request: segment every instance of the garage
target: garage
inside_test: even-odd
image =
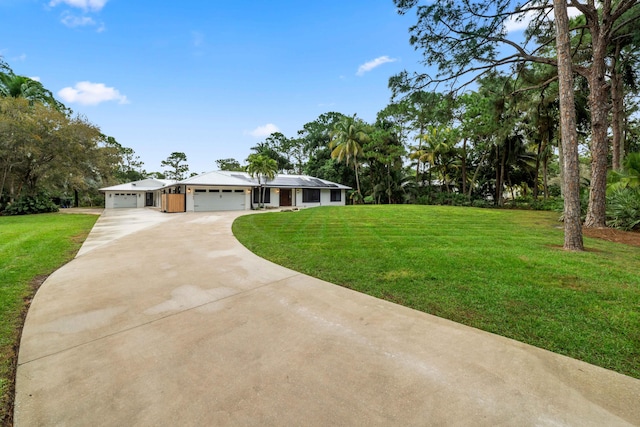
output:
[[[113,208],[137,208],[137,193],[115,193],[114,196]]]
[[[198,212],[219,211],[245,210],[245,191],[242,189],[194,189],[194,211]]]

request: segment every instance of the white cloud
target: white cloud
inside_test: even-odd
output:
[[[120,104],[125,104],[129,103],[126,97],[113,87],[107,87],[102,83],[94,83],[87,81],[82,82],[78,82],[74,87],[66,87],[59,91],[58,94],[63,101],[71,103],[77,103],[83,105],[95,105],[109,101],[116,101]]]
[[[35,81],[40,82],[41,80],[39,76],[32,76],[34,77],[29,77],[30,79]]]
[[[505,28],[508,34],[509,33],[526,29],[536,15],[536,12],[528,12],[522,15],[522,19],[518,20],[515,16],[511,16],[506,20],[505,24]],[[573,18],[582,14],[578,9],[569,6],[568,10],[568,14],[569,18]],[[552,20],[554,17],[553,12],[549,16]]]
[[[71,28],[83,26],[92,26],[97,24],[91,17],[83,16],[76,16],[69,14],[65,14],[61,21],[64,25]]]
[[[48,6],[54,7],[60,4],[65,4],[69,6],[78,8],[82,9],[86,11],[100,11],[104,7],[108,0],[51,0]]]
[[[266,137],[272,134],[272,133],[279,132],[280,130],[277,126],[271,123],[269,123],[263,126],[260,126],[249,132],[246,132],[250,135],[254,137]]]
[[[530,23],[536,15],[535,13],[531,12],[526,13],[517,17],[522,17],[522,19],[518,19],[513,15],[508,18],[505,23],[505,30],[509,33],[526,29]]]
[[[398,61],[394,58],[390,58],[387,56],[382,56],[370,61],[369,61],[359,67],[356,75],[361,76],[365,73],[377,67],[386,63]]]

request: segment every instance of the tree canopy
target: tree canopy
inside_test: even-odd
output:
[[[172,152],[166,159],[161,161],[161,166],[165,168],[165,175],[167,179],[179,180],[183,180],[187,176],[189,169],[187,162],[187,155],[183,152]]]
[[[539,83],[513,89],[523,91],[545,87],[562,77],[560,84],[565,85],[575,72],[582,77],[587,87],[590,118],[591,180],[585,226],[603,227],[606,220],[606,182],[609,142],[607,132],[610,124],[609,111],[612,105],[617,105],[613,122],[619,127],[623,107],[608,95],[612,89],[621,89],[619,84],[610,85],[607,75],[615,77],[623,40],[632,44],[639,41],[628,32],[640,19],[640,7],[637,0],[622,0],[614,2],[532,0],[519,3],[503,0],[494,1],[484,0],[458,2],[454,0],[448,0],[423,4],[417,0],[393,0],[402,15],[415,8],[418,23],[410,27],[410,43],[423,52],[425,65],[436,66],[436,75],[404,72],[390,79],[390,86],[395,93],[412,92],[445,83],[454,94],[488,73],[511,70],[513,74],[521,74],[532,63],[558,67],[558,71]],[[564,164],[565,191],[576,191],[579,166],[575,160]],[[524,41],[517,39],[508,27],[512,22],[528,21]],[[574,8],[582,14],[569,22],[568,7]],[[571,197],[571,211],[580,211],[579,198]],[[578,144],[569,142],[567,156],[572,156]],[[563,25],[556,25],[563,16],[568,16]],[[616,159],[622,157],[617,143]],[[561,64],[565,64],[569,71],[563,72]],[[566,45],[561,52],[560,39]],[[566,102],[561,109],[569,108]],[[614,133],[619,138],[620,131]]]

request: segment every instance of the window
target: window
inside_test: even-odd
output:
[[[236,193],[242,193],[245,191],[241,189],[239,190],[237,189],[233,191]]]
[[[261,189],[259,188],[254,188],[253,191],[253,203],[257,204],[260,203],[260,193]],[[264,191],[263,199],[263,203],[270,203],[270,188],[265,188]]]
[[[331,189],[330,197],[330,201],[333,202],[340,202],[341,200],[341,195],[342,191],[341,190]]]
[[[233,191],[229,189],[223,189],[222,192],[225,193],[230,193]]]
[[[320,201],[320,189],[303,189],[303,202],[306,203],[319,203]]]
[[[195,193],[205,193],[208,191],[205,189],[195,189]]]

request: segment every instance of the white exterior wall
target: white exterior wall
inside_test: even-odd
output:
[[[331,202],[331,189],[320,189],[320,202],[318,203],[303,202],[303,189],[295,189],[293,196],[293,203],[294,207],[299,207],[306,208],[322,206],[344,206],[346,203],[346,195],[345,190],[341,189],[341,200],[338,202]]]
[[[323,206],[344,206],[346,203],[346,194],[345,190],[341,190],[341,199],[338,203],[330,201],[331,189],[321,189],[320,202],[316,203],[303,202],[303,193],[302,189],[292,189],[292,207],[298,207],[305,208]],[[137,200],[137,208],[144,208],[146,201],[146,191],[141,192],[125,191],[105,191],[105,208],[110,209],[114,209],[114,198],[115,194],[130,193],[135,193],[138,195]],[[189,186],[186,195],[186,211],[191,212],[195,211],[194,200],[195,189],[211,189],[215,188],[222,189],[222,187]],[[276,188],[268,188],[270,195],[270,203],[265,204],[268,208],[279,208],[280,195]],[[247,188],[233,187],[225,187],[225,189],[243,189],[245,197],[245,210],[250,210],[252,205],[252,196],[251,189]],[[154,195],[154,207],[160,207],[161,204],[162,190],[153,191]],[[254,204],[256,208],[258,204]]]
[[[279,192],[280,191],[276,192],[277,188],[267,188],[265,192],[269,192],[270,196],[270,203],[265,203],[265,206],[268,207],[275,208],[279,207],[280,200],[280,196]]]

